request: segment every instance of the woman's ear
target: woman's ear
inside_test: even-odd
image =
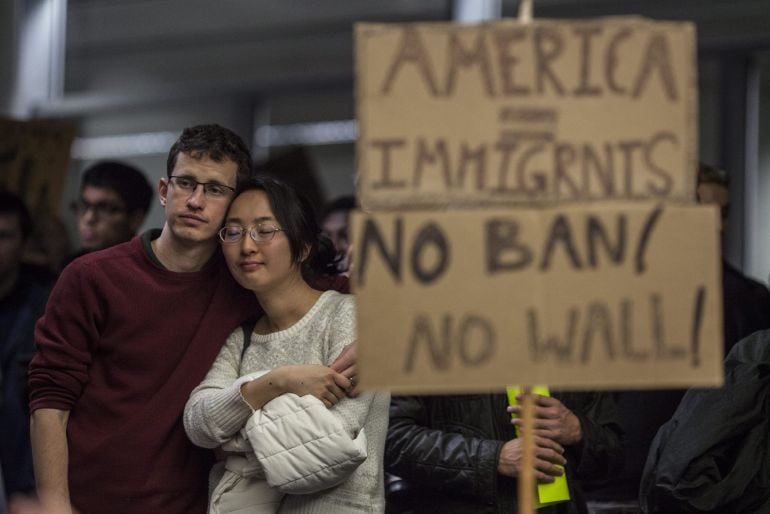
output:
[[[311,245],[307,244],[309,245],[305,245],[302,251],[301,255],[300,264],[305,264],[305,261],[309,258],[311,250]]]

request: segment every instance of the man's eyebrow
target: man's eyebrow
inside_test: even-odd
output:
[[[221,185],[231,187],[221,181],[216,179],[209,181],[203,182],[193,175],[187,172],[181,171],[179,175],[174,175],[174,177],[189,179],[197,182],[200,184],[204,184]]]

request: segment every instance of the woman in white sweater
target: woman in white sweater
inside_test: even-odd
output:
[[[244,287],[254,292],[264,312],[245,341],[245,329],[238,328],[230,335],[204,381],[192,392],[184,413],[184,426],[192,442],[205,448],[219,448],[224,457],[213,470],[209,513],[216,514],[247,512],[315,513],[384,512],[383,483],[383,453],[388,421],[389,394],[370,391],[349,399],[344,392],[353,385],[347,378],[328,367],[345,346],[356,340],[354,297],[331,291],[321,292],[310,287],[302,272],[334,269],[334,250],[329,241],[322,237],[309,202],[284,183],[261,177],[240,187],[230,207],[220,236],[224,257],[234,278]]]

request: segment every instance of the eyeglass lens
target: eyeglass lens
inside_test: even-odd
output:
[[[277,232],[283,230],[278,228],[259,225],[248,229],[237,226],[224,227],[220,232],[220,237],[224,242],[231,243],[240,242],[247,232],[252,240],[258,243],[263,243],[272,240]]]
[[[91,203],[85,200],[81,199],[72,204],[72,208],[75,213],[80,216],[84,215],[91,209],[95,215],[103,217],[106,216],[113,216],[124,211],[124,208],[118,205],[106,202],[101,202]]]
[[[234,191],[234,189],[226,185],[215,182],[199,182],[193,178],[181,176],[171,176],[170,178],[176,186],[185,191],[194,192],[200,184],[203,188],[205,195],[217,197],[222,196]]]

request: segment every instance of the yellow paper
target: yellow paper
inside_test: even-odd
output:
[[[567,482],[566,473],[556,477],[553,483],[543,483],[537,485],[537,501],[536,508],[540,508],[571,500]],[[518,404],[517,396],[523,392],[519,386],[509,386],[507,390],[509,405],[513,406]],[[543,396],[550,396],[550,392],[547,386],[534,386],[531,392]],[[520,429],[517,425],[516,429],[517,437],[521,437]],[[513,418],[517,417],[516,414],[512,414]],[[559,466],[564,471],[563,466]]]

